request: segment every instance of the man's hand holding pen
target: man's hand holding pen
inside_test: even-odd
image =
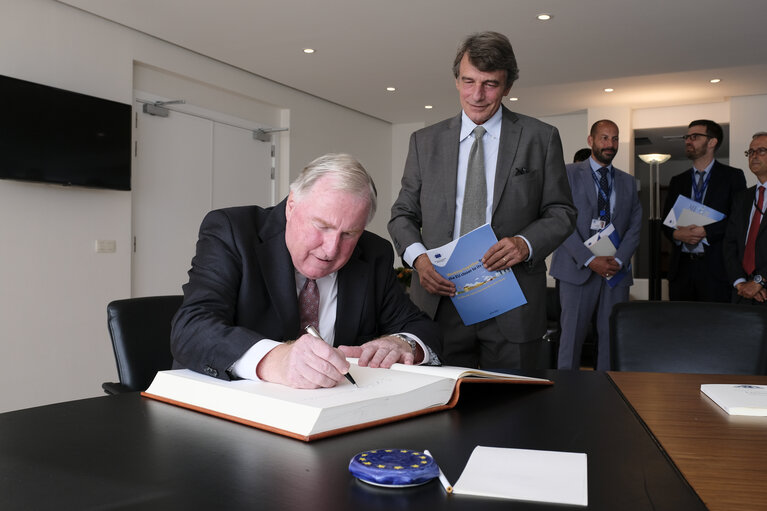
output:
[[[415,357],[407,341],[394,336],[385,336],[368,342],[360,346],[341,346],[337,348],[332,347],[318,336],[307,333],[294,341],[280,344],[266,354],[257,367],[257,376],[262,380],[286,385],[291,387],[308,389],[334,387],[347,378],[350,365],[346,357],[358,358],[358,366],[377,368],[390,368],[394,363],[411,364],[422,361],[425,355],[419,345]]]
[[[344,380],[350,366],[343,352],[339,349],[331,346],[321,339],[307,333],[295,341],[278,345],[263,357],[257,367],[257,375],[261,380],[282,384],[296,388],[320,388],[333,387]]]

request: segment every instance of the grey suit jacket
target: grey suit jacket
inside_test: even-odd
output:
[[[593,272],[583,264],[594,254],[582,243],[591,236],[590,227],[592,219],[597,218],[597,196],[589,160],[567,165],[567,172],[572,191],[573,199],[578,212],[575,230],[554,253],[550,270],[553,277],[572,284],[584,284]],[[615,255],[626,267],[638,246],[641,228],[642,212],[634,177],[620,170],[615,168],[613,188],[615,192],[615,202],[611,218],[611,222],[622,240]],[[628,274],[618,285],[631,285],[634,279]]]
[[[184,302],[172,322],[171,345],[175,367],[184,367],[219,378],[228,379],[227,369],[258,341],[264,338],[280,341],[295,339],[301,335],[294,268],[285,240],[285,201],[271,208],[248,206],[211,211],[203,220],[188,282],[183,286]],[[337,311],[335,329],[335,345],[358,345],[388,333],[409,332],[417,336],[437,353],[441,353],[441,337],[438,327],[410,302],[396,279],[393,269],[394,256],[389,242],[365,230],[348,262],[337,272]]]
[[[502,126],[493,197],[491,226],[498,238],[522,234],[532,245],[532,259],[512,268],[528,303],[498,316],[498,324],[506,338],[514,342],[528,341],[544,334],[546,329],[545,305],[546,269],[544,259],[572,232],[576,214],[566,176],[560,138],[556,128],[530,117],[512,112],[503,107]],[[460,115],[412,133],[399,196],[392,208],[392,216],[388,226],[396,250],[401,256],[412,243],[421,242],[429,250],[453,240],[457,179],[458,151],[461,122]],[[411,283],[411,299],[433,318],[441,297],[425,292],[416,276]]]

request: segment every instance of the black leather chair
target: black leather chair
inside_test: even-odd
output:
[[[116,361],[119,379],[119,383],[106,382],[101,385],[106,394],[114,394],[144,390],[149,386],[157,371],[170,369],[172,365],[170,345],[171,320],[183,301],[183,295],[172,295],[134,298],[113,301],[107,305],[108,325]]]
[[[621,371],[667,372],[717,374],[767,374],[767,308],[755,306],[697,302],[645,302],[635,301],[615,305],[610,318],[611,352],[612,370]]]

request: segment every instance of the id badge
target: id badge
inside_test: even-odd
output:
[[[598,219],[592,219],[591,224],[591,230],[601,231],[601,230],[605,228],[606,224],[604,220]]]

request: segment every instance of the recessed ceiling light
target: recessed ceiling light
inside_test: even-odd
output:
[[[553,16],[551,14],[547,13],[542,13],[537,15],[537,19],[541,21],[547,21],[551,19],[552,19]]]
[[[311,54],[315,52],[315,50],[311,48],[307,48],[303,49],[303,52],[307,54]]]
[[[396,88],[394,87],[387,87],[386,90],[390,92],[396,91]]]
[[[431,109],[434,107],[431,105],[425,105],[425,109]]]
[[[611,93],[609,92],[614,92],[614,89],[612,88],[606,88],[605,87],[604,92]]]
[[[509,101],[518,101],[519,98],[517,97],[511,97],[510,96]]]
[[[721,81],[721,79],[715,78],[710,80],[710,83],[715,84],[722,82]]]

